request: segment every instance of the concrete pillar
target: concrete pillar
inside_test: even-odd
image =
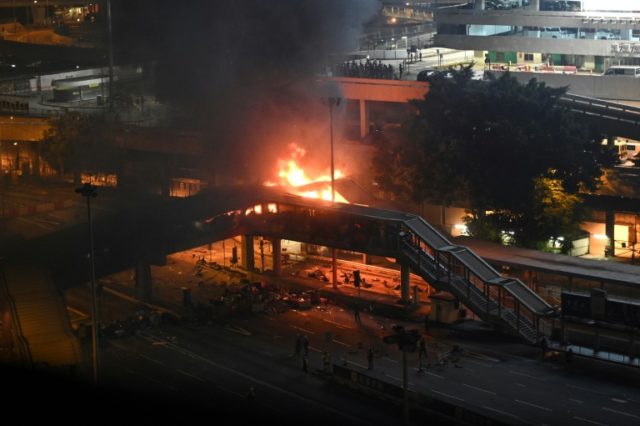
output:
[[[245,270],[251,272],[255,269],[254,252],[254,248],[253,235],[241,235],[241,251],[242,249],[241,258],[241,263]]]
[[[401,299],[403,304],[408,305],[410,302],[410,269],[408,265],[402,262],[401,267]]]
[[[622,40],[626,40],[628,41],[632,39],[632,34],[633,30],[629,29],[625,29],[621,30],[621,38]]]
[[[485,10],[485,0],[475,0],[475,7],[473,7],[477,10]]]
[[[366,100],[360,99],[359,103],[360,109],[360,137],[365,138],[369,132],[369,109]]]
[[[615,255],[614,228],[615,226],[615,211],[611,210],[607,210],[605,213],[605,231],[607,238],[607,245],[605,248],[605,257],[614,257]]]
[[[135,269],[135,287],[137,296],[145,302],[151,303],[152,299],[152,278],[151,273],[150,264],[146,261],[139,260],[136,264]]]
[[[530,10],[539,11],[540,9],[540,0],[531,0],[530,3],[529,8]]]
[[[368,265],[372,264],[372,257],[370,254],[364,253],[363,252],[362,263]]]
[[[282,258],[281,239],[274,239],[270,242],[272,242],[273,252],[272,257],[273,261],[273,265],[272,269],[275,276],[280,276],[282,271]]]

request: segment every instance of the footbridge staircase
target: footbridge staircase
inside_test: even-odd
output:
[[[400,259],[407,263],[413,271],[427,281],[434,288],[451,293],[480,318],[531,343],[536,343],[541,336],[540,329],[540,320],[555,315],[555,309],[518,279],[504,277],[477,255],[466,247],[453,245],[433,227],[421,218],[416,217],[403,221],[399,244]]]

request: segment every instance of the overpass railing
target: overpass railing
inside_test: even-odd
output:
[[[423,219],[416,217],[404,222],[402,229],[404,233],[399,242],[399,249],[412,268],[434,287],[451,293],[483,320],[504,326],[532,343],[538,342],[539,334],[539,319],[556,314],[554,308],[518,279],[504,278],[486,262],[466,247],[453,245],[441,234]]]
[[[640,108],[583,96],[568,93],[559,98],[559,103],[567,107],[575,112],[586,114],[599,116],[599,117],[640,126]]]

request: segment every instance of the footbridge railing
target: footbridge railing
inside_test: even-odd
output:
[[[533,344],[539,340],[539,319],[556,314],[554,308],[523,283],[516,279],[503,277],[486,262],[466,247],[453,245],[433,227],[421,218],[417,217],[404,222],[399,243],[399,250],[412,269],[434,287],[451,293],[483,320],[505,328]]]

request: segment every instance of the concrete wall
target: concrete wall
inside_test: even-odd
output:
[[[587,75],[569,75],[546,73],[522,72],[512,72],[511,75],[517,78],[519,82],[526,83],[533,78],[544,82],[551,87],[560,87],[569,86],[569,92],[574,94],[601,99],[628,100],[640,100],[640,78],[617,76]],[[495,71],[487,71],[498,77],[504,73],[504,71]]]
[[[461,50],[518,51],[597,56],[611,56],[612,45],[618,45],[621,41],[611,40],[562,39],[544,38],[530,38],[518,36],[477,36],[455,35],[439,35],[435,36],[434,43],[438,46]]]
[[[328,79],[338,83],[341,96],[347,99],[404,103],[412,99],[421,99],[428,91],[428,83],[416,81],[370,79],[339,77]]]

